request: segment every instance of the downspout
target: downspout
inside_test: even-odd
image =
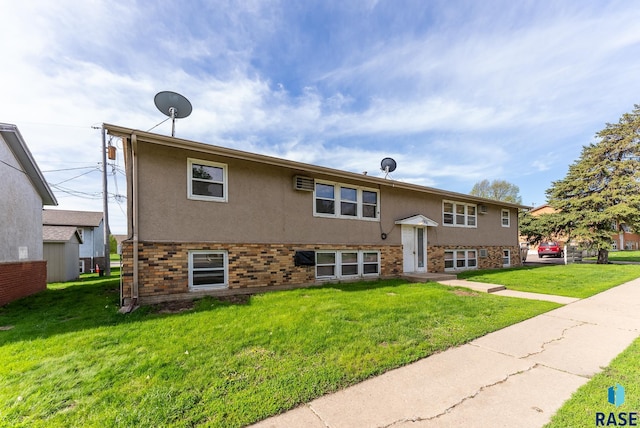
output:
[[[136,134],[131,134],[131,144],[127,151],[129,154],[129,162],[127,166],[127,178],[131,180],[131,234],[128,238],[133,240],[132,256],[133,260],[133,274],[130,301],[127,307],[121,308],[120,313],[130,313],[138,307],[137,305],[139,285],[139,268],[138,263],[139,259],[138,248],[139,241],[138,234],[138,182],[137,171],[138,169],[136,151],[137,153],[137,138]]]
[[[132,214],[133,244],[133,276],[132,299],[132,306],[137,304],[139,287],[139,268],[138,263],[139,251],[138,246],[139,242],[138,229],[138,171],[137,148],[137,134],[131,134],[132,148],[132,191],[133,195]]]

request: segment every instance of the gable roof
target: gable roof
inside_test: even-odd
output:
[[[264,155],[198,142],[122,127],[105,123],[103,126],[110,135],[130,139],[135,135],[137,141],[205,153],[261,163],[296,170],[302,173],[311,173],[321,174],[338,178],[344,178],[377,185],[404,189],[443,196],[446,198],[461,199],[482,204],[489,204],[520,209],[530,209],[530,206],[495,200],[413,184],[405,182],[392,180],[325,167]]]
[[[395,221],[395,224],[403,225],[424,226],[437,227],[438,223],[431,219],[423,215],[420,214],[402,219]]]
[[[43,205],[58,205],[56,198],[45,179],[41,171],[35,161],[25,142],[16,125],[0,123],[0,135],[14,155],[22,167],[22,172],[26,174],[35,189],[41,197]]]
[[[43,242],[68,242],[75,236],[80,244],[83,242],[81,236],[76,227],[72,226],[53,226],[43,225]]]
[[[103,217],[103,212],[82,211],[60,210],[43,210],[42,216],[43,220],[43,225],[74,226],[75,227],[98,227],[102,221]]]

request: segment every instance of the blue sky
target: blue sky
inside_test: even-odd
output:
[[[153,105],[154,94],[166,90],[178,92],[191,99],[193,114],[175,124],[178,137],[351,171],[383,176],[379,168],[381,158],[394,157],[399,165],[391,178],[467,194],[480,179],[503,179],[518,185],[525,205],[541,205],[552,181],[562,178],[584,145],[594,141],[594,134],[640,102],[640,7],[633,1],[544,0],[530,1],[287,0],[283,1],[40,1],[0,2],[0,47],[2,52],[0,122],[16,123],[64,209],[101,210],[101,133],[93,127],[105,122],[146,131],[166,119]],[[120,150],[115,165],[109,167],[110,219],[113,233],[126,233],[123,162]],[[171,125],[167,121],[152,131],[170,135]]]

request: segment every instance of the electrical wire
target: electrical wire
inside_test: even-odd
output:
[[[2,163],[15,170],[25,174],[25,175],[28,174],[24,171],[4,161],[0,160],[0,163]]]
[[[95,164],[91,166],[82,167],[66,168],[62,169],[48,170],[42,171],[43,173],[58,172],[76,170],[94,168],[96,168]]]
[[[97,171],[99,171],[99,169],[93,169],[95,170],[88,171],[84,173],[78,175],[62,181],[55,184],[56,186],[61,184],[75,179],[80,177],[91,173]]]

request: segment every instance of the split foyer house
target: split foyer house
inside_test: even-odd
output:
[[[17,299],[46,289],[47,262],[43,259],[43,240],[42,211],[43,205],[57,205],[56,199],[34,159],[17,127],[13,125],[0,123],[0,275],[0,306]]]
[[[317,284],[326,281],[348,281],[363,278],[395,277],[406,273],[451,271],[520,265],[517,214],[523,206],[391,180],[312,165],[105,124],[109,134],[123,139],[128,191],[128,239],[123,242],[121,303],[151,303],[165,300],[188,299],[207,294],[225,294]]]

